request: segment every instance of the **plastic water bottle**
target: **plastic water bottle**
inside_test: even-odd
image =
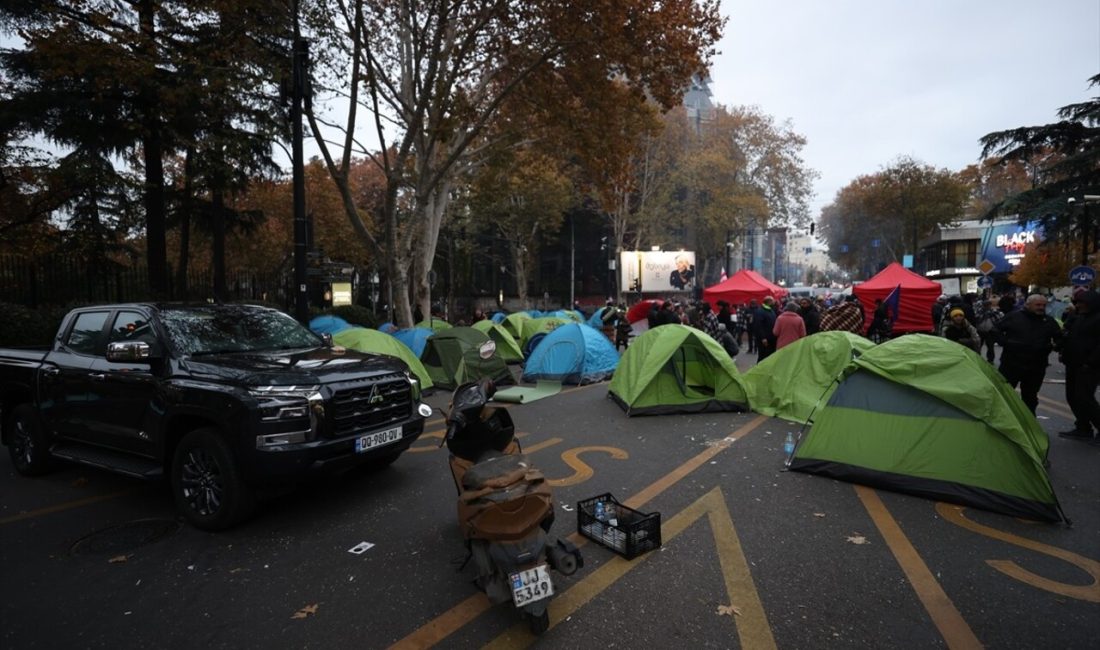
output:
[[[789,466],[794,452],[795,444],[792,432],[787,432],[783,447],[785,459],[785,464]]]
[[[601,523],[605,521],[606,517],[606,514],[604,502],[601,500],[595,503],[595,511],[594,515],[596,520]]]

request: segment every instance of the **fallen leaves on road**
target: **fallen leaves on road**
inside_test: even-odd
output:
[[[118,563],[124,563],[128,561],[130,555],[120,555],[112,557],[107,562],[113,564]]]
[[[857,533],[846,538],[849,543],[860,545],[869,544],[868,540],[863,536]]]
[[[304,619],[316,613],[319,606],[318,604],[311,604],[313,605],[308,605],[300,609],[291,616],[292,619]]]
[[[720,616],[723,615],[732,616],[736,615],[738,616],[742,614],[739,608],[731,604],[727,606],[725,605],[719,605],[717,608],[716,614]]]

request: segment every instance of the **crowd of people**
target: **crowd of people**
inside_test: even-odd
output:
[[[941,296],[932,307],[932,331],[928,332],[970,348],[992,364],[996,361],[996,347],[1002,348],[998,370],[1015,390],[1018,386],[1023,403],[1035,414],[1038,396],[1052,352],[1058,352],[1058,359],[1065,365],[1066,400],[1075,418],[1074,428],[1059,434],[1065,437],[1096,441],[1100,426],[1100,408],[1095,397],[1100,377],[1100,292],[1079,290],[1061,315],[1061,322],[1047,314],[1048,298],[1037,293],[1022,299],[1009,295],[981,300],[974,296]],[[893,336],[891,314],[883,301],[877,299],[870,324],[865,323],[864,307],[855,295],[837,297],[806,297],[780,304],[770,296],[738,306],[719,300],[714,306],[707,301],[681,302],[674,300],[654,301],[646,318],[650,329],[667,324],[685,324],[707,333],[733,358],[745,349],[760,361],[797,340],[820,331],[848,331],[881,343]],[[624,309],[609,303],[602,313],[604,324],[615,329],[616,348],[629,346],[631,328]]]

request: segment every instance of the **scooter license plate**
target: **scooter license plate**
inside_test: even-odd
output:
[[[549,597],[553,594],[553,586],[547,565],[540,565],[535,567],[510,574],[513,591],[513,599],[516,607],[521,607],[530,603]]]

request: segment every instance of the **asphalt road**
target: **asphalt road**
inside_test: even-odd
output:
[[[509,606],[491,607],[474,587],[455,519],[455,494],[444,451],[435,447],[443,430],[439,415],[429,420],[425,437],[391,467],[376,473],[360,471],[299,488],[265,502],[255,518],[230,532],[207,534],[176,522],[167,488],[72,465],[37,480],[16,476],[5,453],[0,463],[0,645],[4,648],[242,648],[523,647],[534,643],[553,648],[639,647],[698,648],[1100,648],[1100,448],[1051,435],[1051,479],[1073,526],[1041,524],[782,470],[782,441],[795,425],[750,413],[626,418],[599,385],[567,389],[553,398],[511,407],[523,445],[554,485],[557,535],[576,535],[576,501],[608,491],[635,509],[662,514],[663,547],[629,562],[590,542],[582,546],[586,565],[570,578],[557,576],[551,629],[537,642]],[[1039,423],[1052,434],[1071,425],[1056,364],[1043,388]],[[441,408],[449,396],[437,392],[427,401]],[[363,541],[373,545],[360,555],[348,551]]]

